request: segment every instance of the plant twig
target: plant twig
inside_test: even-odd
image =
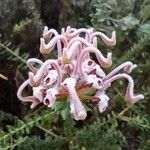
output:
[[[47,129],[46,129],[43,127],[39,125],[37,127],[42,130],[46,133],[54,137],[62,139],[66,139],[65,138],[54,133]]]
[[[8,80],[8,78],[2,74],[0,72],[0,78],[5,79],[3,80]]]
[[[26,138],[23,139],[22,137],[22,139],[15,142],[14,144],[6,146],[7,147],[0,149],[3,150],[8,150],[8,149],[12,150],[18,145],[24,142]]]
[[[21,57],[14,52],[9,48],[3,44],[1,43],[0,42],[0,47],[4,48],[4,49],[10,53],[23,63],[26,64],[26,60]]]
[[[114,87],[114,89],[121,98],[124,99],[123,95],[122,95],[118,89],[119,88]]]
[[[131,104],[128,106],[122,111],[117,115],[122,116],[123,116],[126,111],[131,108],[134,104]]]

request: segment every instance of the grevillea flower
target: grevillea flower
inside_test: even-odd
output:
[[[122,64],[108,74],[105,74],[104,69],[110,67],[112,64],[112,54],[108,53],[106,58],[97,47],[97,38],[100,37],[104,43],[108,46],[114,46],[116,43],[116,36],[115,32],[112,32],[112,36],[113,37],[109,38],[104,34],[100,32],[94,32],[93,28],[89,29],[82,28],[78,29],[72,28],[69,26],[65,29],[63,28],[60,35],[55,29],[49,29],[45,26],[42,38],[40,40],[40,52],[43,54],[49,54],[54,49],[56,49],[58,55],[56,59],[50,59],[43,62],[39,59],[33,58],[28,59],[27,64],[30,70],[29,74],[29,78],[22,84],[18,90],[17,95],[20,100],[24,102],[31,102],[31,108],[33,108],[37,105],[41,103],[48,106],[48,107],[52,107],[58,98],[68,97],[68,101],[70,104],[70,111],[73,116],[75,120],[83,120],[87,117],[87,112],[81,100],[81,99],[85,99],[93,102],[97,102],[98,108],[100,112],[103,112],[108,106],[109,97],[106,94],[106,89],[110,87],[112,82],[118,79],[124,78],[128,80],[128,84],[125,96],[125,100],[130,103],[134,103],[139,100],[144,98],[143,94],[135,95],[134,92],[134,82],[131,76],[129,75],[136,66],[136,65],[129,61]],[[34,93],[30,96],[23,96],[22,93],[27,86],[31,87]],[[98,64],[90,57],[90,53],[94,53],[98,61]],[[94,89],[96,95],[92,96],[86,95],[87,91],[89,92]]]

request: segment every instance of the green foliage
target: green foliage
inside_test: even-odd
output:
[[[130,49],[126,51],[122,57],[118,60],[117,61],[115,66],[114,66],[115,68],[117,64],[118,65],[124,62],[129,60],[134,62],[135,61],[140,57],[140,59],[143,57],[150,57],[147,55],[148,51],[147,47],[149,46],[150,34],[147,34],[146,36],[146,33],[144,37],[141,37],[137,43],[134,43],[134,44]],[[144,51],[142,50],[145,49]]]
[[[0,18],[1,22],[0,23],[0,30],[2,42],[0,42],[6,46],[7,46],[8,42],[4,43],[9,39],[10,44],[11,42],[12,47],[19,47],[21,51],[21,55],[22,54],[25,56],[23,57],[27,57],[27,52],[33,55],[37,54],[38,49],[37,47],[39,40],[40,35],[42,26],[42,22],[40,18],[40,13],[39,13],[34,1],[32,0],[24,0],[22,1],[18,0],[14,1],[6,0],[7,1],[3,0],[1,1],[0,2]],[[18,52],[19,48],[17,51]],[[29,37],[30,35],[30,39]]]
[[[143,140],[143,142],[140,146],[139,150],[149,150],[150,144],[150,140],[148,139],[144,140],[146,141]]]
[[[150,131],[149,124],[148,120],[144,120],[143,116],[139,117],[140,116],[132,116],[130,117],[120,116],[114,113],[113,112],[110,116],[109,113],[106,117],[102,117],[97,119],[86,121],[86,120],[79,125],[79,123],[74,121],[73,119],[68,116],[64,121],[59,116],[58,111],[50,110],[43,108],[35,114],[31,114],[25,117],[23,121],[19,120],[16,121],[15,125],[11,126],[7,126],[7,132],[1,131],[0,135],[0,139],[1,149],[7,149],[16,147],[18,149],[26,149],[31,150],[38,149],[42,150],[53,149],[61,149],[61,147],[68,149],[94,149],[99,150],[108,149],[113,150],[118,149],[122,149],[122,147],[126,142],[125,137],[121,127],[123,125],[130,129],[135,129],[139,132],[146,131]],[[38,127],[44,134],[37,132],[38,130],[34,127]],[[62,106],[57,105],[58,109]],[[36,130],[36,135],[35,133]]]
[[[84,27],[89,24],[90,24],[90,18],[89,14],[92,12],[93,6],[95,2],[95,0],[81,0],[83,1],[77,0],[65,0],[64,3],[65,3],[65,7],[63,11],[61,16],[60,17],[60,26],[63,27],[69,25],[71,25],[75,27]]]
[[[38,47],[37,47],[39,40],[40,34],[41,32],[42,22],[40,18],[40,13],[39,13],[34,1],[32,0],[24,0],[22,1],[18,0],[14,1],[6,0],[7,1],[4,0],[0,1],[0,21],[1,19],[0,26],[0,59],[5,62],[9,60],[13,62],[18,65],[19,68],[24,69],[26,68],[26,60],[30,57],[38,53]],[[29,37],[30,34],[30,39]]]
[[[144,22],[149,21],[150,17],[150,1],[148,0],[144,0],[141,7],[140,14],[141,20]]]
[[[92,18],[91,19],[92,25],[96,28],[100,29],[100,30],[108,32],[108,30],[114,30],[114,28],[117,28],[123,30],[127,30],[127,28],[133,28],[138,22],[138,21],[134,16],[132,13],[134,1],[131,0],[129,1],[111,0],[113,1],[105,0],[107,1],[101,0],[97,0],[97,2],[94,6],[94,12],[90,14]],[[129,21],[132,20],[132,22]]]
[[[50,137],[45,137],[47,138],[43,139],[37,136],[33,136],[31,139],[31,137],[27,137],[25,141],[17,147],[17,150],[55,150],[53,149],[58,150],[64,148],[62,149],[66,149],[66,143],[60,139],[54,139]]]
[[[0,43],[0,51],[1,59],[3,59],[7,60],[5,59],[9,60],[18,61],[20,62],[20,66],[24,65],[26,64],[26,60],[29,58],[29,54],[28,53],[20,54],[21,52],[20,53],[20,48],[15,48],[15,50],[13,50],[10,48],[8,47],[11,47],[11,42],[5,41],[4,43]]]
[[[59,121],[60,127],[59,131],[57,131],[56,126],[58,129],[57,125],[54,125],[50,127],[46,127],[50,129],[46,129],[39,126],[39,128],[43,130],[46,133],[41,137],[33,134],[32,137],[27,136],[26,132],[34,126],[38,126],[39,121],[43,122],[47,121],[47,117],[53,121],[50,123],[54,123],[54,117],[59,118],[54,115],[53,116],[52,112],[47,115],[46,119],[45,119],[46,112],[44,112],[45,115],[40,116],[44,119],[39,119],[36,114],[36,118],[30,117],[30,122],[28,117],[28,122],[26,125],[24,122],[20,122],[20,128],[16,127],[12,129],[11,131],[12,127],[9,127],[9,136],[10,136],[11,132],[14,136],[14,134],[19,137],[17,141],[13,139],[11,144],[1,148],[5,149],[10,148],[16,147],[18,149],[29,149],[27,150],[38,149],[42,150],[51,149],[61,149],[62,147],[65,149],[106,149],[104,148],[111,149],[121,149],[121,145],[125,144],[125,139],[121,132],[118,128],[118,122],[116,117],[108,115],[106,118],[98,119],[95,120],[91,122],[86,127],[82,125],[81,127],[78,127],[78,123],[73,121],[71,118],[66,119],[68,120],[62,121],[61,119],[57,120],[57,124]],[[56,133],[60,135],[53,134],[55,133],[51,131],[53,131],[58,132]],[[19,138],[21,134],[23,137]],[[5,144],[7,142],[5,137]],[[1,141],[4,140],[4,139],[1,139]],[[97,145],[95,148],[95,144]]]
[[[99,119],[98,119],[92,123],[87,125],[87,126],[82,129],[78,130],[75,137],[74,138],[74,143],[72,144],[72,148],[79,149],[90,149],[92,150],[97,149],[95,150],[104,149],[111,149],[109,150],[121,149],[121,145],[124,144],[125,140],[124,137],[118,128],[118,122],[116,118],[112,116],[108,115],[107,118]]]
[[[24,121],[18,119],[15,124],[14,126],[7,126],[7,132],[5,132],[1,130],[0,135],[0,149],[7,149],[11,148],[12,149],[17,145],[24,141],[26,139],[25,135],[29,134],[31,130],[34,126],[38,126],[39,122],[40,124],[44,124],[46,122],[52,122],[52,118],[54,118],[54,112],[52,112],[47,109],[42,109],[40,112],[35,115],[34,114],[27,117],[23,120]]]
[[[39,16],[39,15],[34,2],[33,0],[24,0],[22,1],[18,0],[14,1],[6,0],[1,0],[0,3],[0,21],[1,19],[0,26],[0,32],[3,33],[3,36],[9,34],[9,38],[11,33],[12,34],[14,32],[12,32],[15,25],[16,24],[20,24],[20,25],[24,24],[24,26],[28,24],[29,23],[28,19],[32,19],[33,20],[32,24],[33,22],[37,23],[36,26],[37,28],[40,23]],[[22,24],[18,23],[21,22],[22,22]]]

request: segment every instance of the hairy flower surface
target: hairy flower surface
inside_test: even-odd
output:
[[[100,112],[103,112],[108,106],[109,97],[106,94],[106,89],[110,87],[112,82],[118,79],[122,78],[127,79],[128,83],[125,96],[125,100],[130,103],[134,103],[139,100],[144,98],[143,94],[136,95],[134,93],[134,82],[131,76],[129,75],[136,66],[136,65],[129,61],[122,64],[108,74],[105,74],[104,69],[110,67],[112,64],[112,54],[108,53],[106,58],[97,47],[97,39],[99,36],[105,44],[109,46],[114,46],[116,43],[116,36],[115,32],[112,32],[112,36],[113,37],[109,38],[104,34],[100,32],[94,32],[93,28],[89,29],[82,28],[80,29],[72,28],[69,26],[65,29],[63,28],[60,35],[55,29],[49,29],[45,26],[42,38],[40,40],[40,52],[43,54],[49,54],[53,49],[57,49],[57,59],[49,59],[44,62],[38,59],[34,58],[28,59],[27,64],[30,70],[29,74],[29,78],[22,84],[18,90],[17,95],[20,100],[24,102],[31,102],[31,109],[41,103],[48,106],[48,107],[52,107],[58,98],[68,97],[68,101],[70,104],[70,112],[73,116],[75,120],[84,120],[87,116],[87,112],[83,104],[80,99],[85,99],[96,103]],[[31,86],[33,93],[31,96],[23,96],[22,92],[27,86]],[[96,56],[98,63],[92,59],[90,55],[93,52]],[[90,96],[85,93],[92,91],[94,88],[95,95]]]

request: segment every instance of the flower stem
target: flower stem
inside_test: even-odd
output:
[[[56,135],[56,134],[45,128],[39,125],[37,127],[46,133],[56,138],[65,139],[64,137]]]

